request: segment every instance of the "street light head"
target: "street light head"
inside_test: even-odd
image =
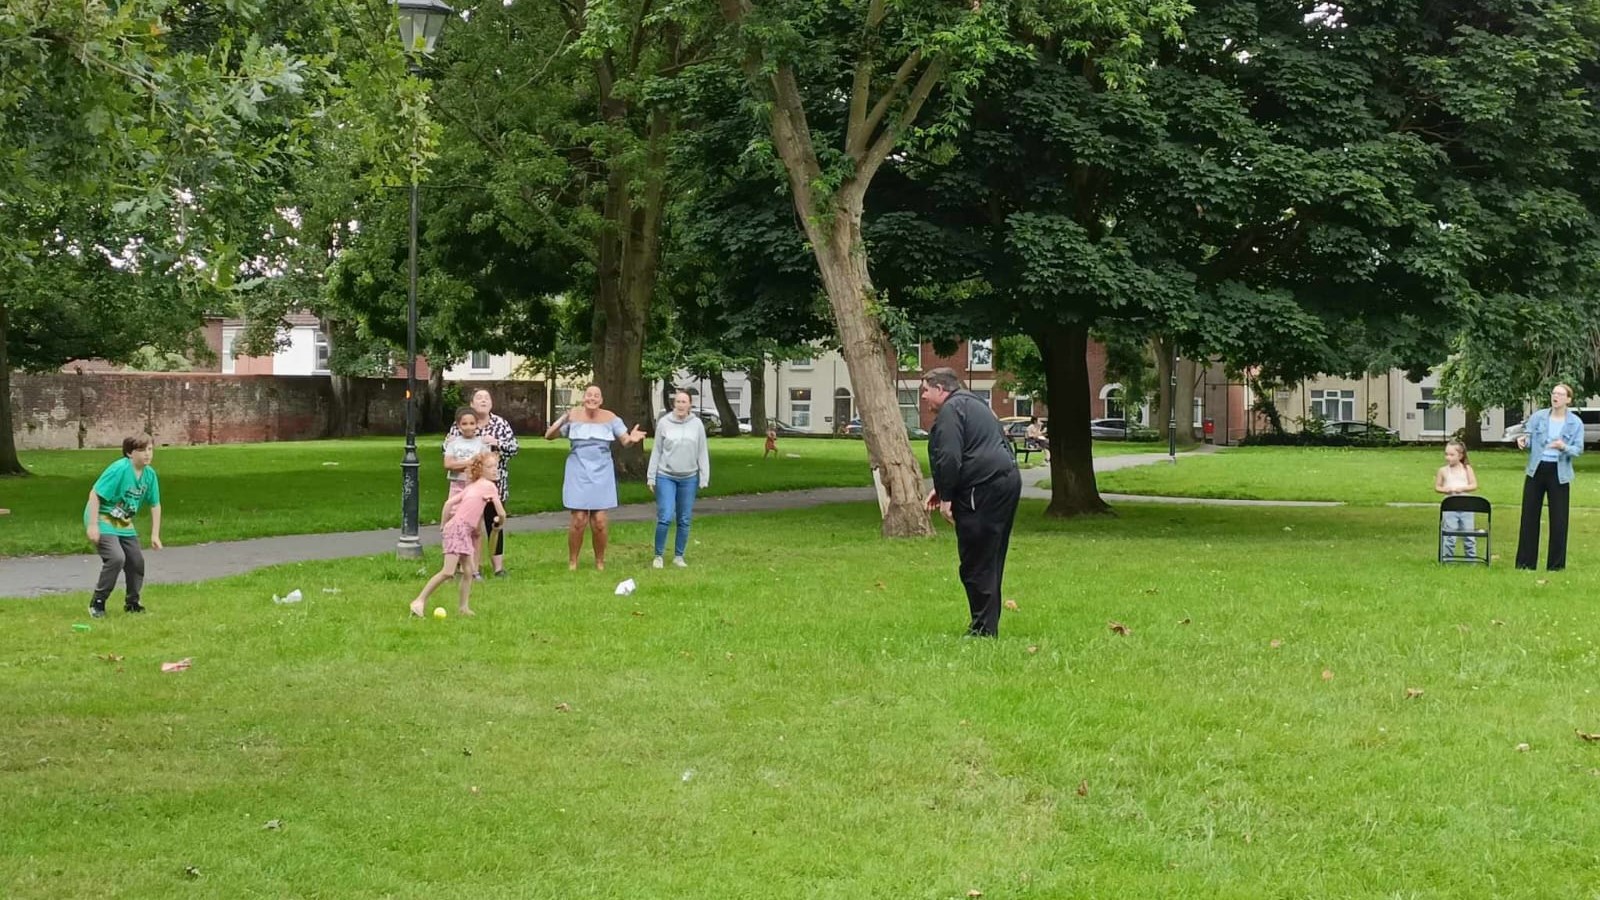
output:
[[[426,56],[432,54],[439,36],[447,19],[454,14],[454,9],[439,0],[394,0],[399,18],[400,35],[405,52],[413,56]]]

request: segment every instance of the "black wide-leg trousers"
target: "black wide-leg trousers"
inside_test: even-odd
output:
[[[1558,478],[1556,462],[1539,463],[1534,473],[1525,479],[1516,560],[1517,569],[1536,569],[1541,527],[1540,518],[1546,495],[1549,502],[1550,536],[1545,568],[1553,572],[1565,568],[1571,484],[1562,484]]]
[[[969,633],[984,636],[996,636],[1002,607],[1002,582],[1009,541],[1020,497],[1021,485],[1020,474],[1015,470],[979,485],[958,491],[958,496],[951,498],[958,549],[960,578],[966,591],[971,615]]]

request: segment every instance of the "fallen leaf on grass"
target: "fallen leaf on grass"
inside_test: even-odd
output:
[[[162,663],[161,670],[164,673],[184,671],[190,668],[192,664],[192,658],[185,658],[176,662],[170,662]]]
[[[109,663],[121,662],[125,658],[121,655],[112,653],[107,653],[96,657]]]
[[[1576,730],[1577,736],[1582,740],[1588,742],[1600,742],[1600,734],[1588,733],[1581,730]]]
[[[469,748],[463,748],[461,752],[464,757],[472,757],[474,752]]]
[[[1027,653],[1034,654],[1038,652],[1039,648],[1037,645],[1031,645],[1027,647]]]
[[[983,891],[974,888],[969,890],[966,895],[968,898],[978,898],[983,896]]]
[[[1424,693],[1424,690],[1419,688],[1407,688],[1405,691],[1405,695],[1406,699],[1414,699],[1422,697]]]
[[[1186,617],[1180,620],[1178,624],[1185,626],[1191,624],[1191,618]]]
[[[1159,589],[1154,587],[1151,587],[1143,589],[1143,593],[1150,595],[1157,594],[1159,591]]]
[[[1009,610],[1018,610],[1019,608],[1018,604],[1013,599],[1007,599],[1003,601],[1004,607]]]
[[[1515,750],[1519,752],[1528,752],[1531,748],[1529,744],[1525,742],[1516,745]]]
[[[476,795],[480,793],[480,790],[478,786],[470,786],[470,793]]]
[[[1116,634],[1123,636],[1127,636],[1131,634],[1131,629],[1123,623],[1113,620],[1108,622],[1108,626],[1109,630]]]
[[[1504,626],[1505,622],[1501,620],[1497,619],[1491,619],[1491,626]]]
[[[557,704],[555,707],[555,711],[562,712],[570,712],[572,707],[567,703],[563,702]]]
[[[1463,633],[1467,633],[1471,631],[1470,625],[1463,623],[1458,623],[1456,626],[1459,632]]]
[[[202,874],[200,869],[196,866],[192,865],[186,865],[184,868],[184,874],[190,878],[199,878]]]
[[[640,610],[635,610],[630,614],[634,617],[644,617],[645,613]]]
[[[1322,681],[1331,681],[1334,677],[1334,673],[1328,669],[1324,669],[1321,674]]]
[[[881,591],[886,589],[886,585],[884,581],[878,579],[875,584],[876,589]]]
[[[1539,586],[1543,586],[1548,584],[1548,579],[1540,578],[1541,579],[1536,579],[1535,584]]]
[[[1087,797],[1089,793],[1089,788],[1086,779],[1085,780],[1081,780],[1076,790],[1077,795],[1081,797]]]
[[[278,819],[273,819],[268,821],[262,826],[264,830],[280,830],[282,827],[282,822]]]
[[[1272,639],[1269,643],[1269,649],[1278,649],[1282,647],[1283,643],[1282,639]]]

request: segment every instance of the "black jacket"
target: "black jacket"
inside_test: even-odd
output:
[[[1002,426],[987,404],[968,390],[959,390],[948,397],[936,416],[929,438],[929,456],[935,488],[941,500],[953,500],[959,491],[969,489],[1016,470],[1016,461]]]

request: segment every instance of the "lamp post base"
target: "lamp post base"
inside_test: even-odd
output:
[[[400,559],[420,559],[423,555],[423,550],[417,535],[402,535],[396,546],[396,557]]]

